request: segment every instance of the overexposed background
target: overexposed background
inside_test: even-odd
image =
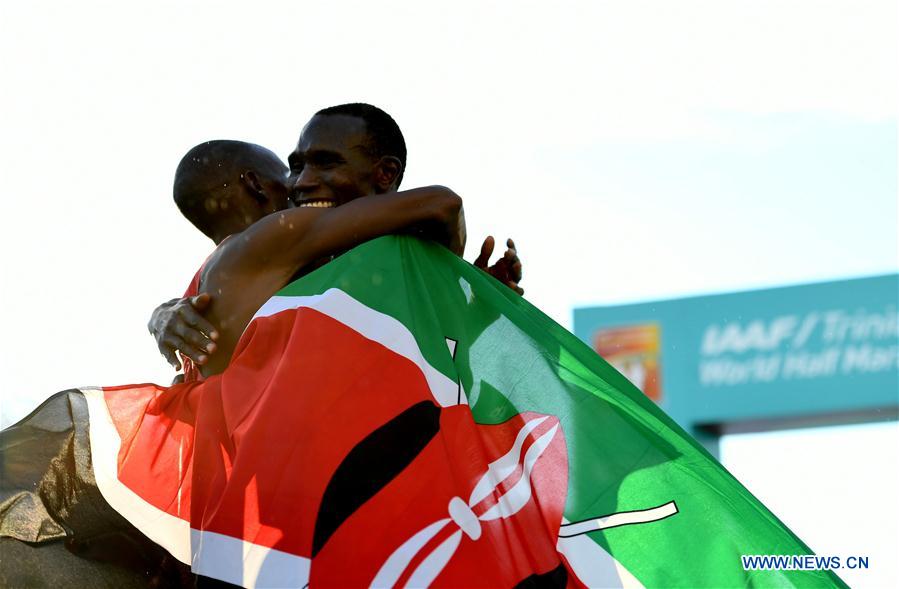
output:
[[[171,374],[144,325],[159,302],[180,294],[212,244],[182,219],[170,199],[173,171],[184,151],[207,138],[243,139],[266,145],[286,158],[306,120],[321,107],[352,101],[375,103],[394,115],[405,132],[410,154],[404,186],[443,183],[465,197],[472,260],[483,235],[515,236],[524,262],[526,297],[566,327],[574,305],[618,303],[869,275],[897,271],[897,126],[899,30],[896,1],[456,2],[439,10],[428,3],[173,2],[4,2],[0,8],[0,127],[2,302],[6,335],[0,344],[2,424],[8,426],[56,390],[82,385],[171,380]],[[871,570],[840,574],[854,587],[899,587],[898,427],[887,424],[732,437],[723,443],[724,463],[821,555],[870,556]]]

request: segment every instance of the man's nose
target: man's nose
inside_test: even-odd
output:
[[[306,165],[294,181],[293,190],[300,192],[307,192],[315,189],[319,184],[319,177],[311,167]]]

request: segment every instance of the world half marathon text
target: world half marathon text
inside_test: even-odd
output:
[[[698,378],[702,386],[732,386],[788,380],[826,378],[837,376],[852,376],[875,373],[895,373],[899,367],[899,314],[893,304],[880,309],[859,309],[852,313],[843,310],[817,311],[801,315],[785,315],[769,319],[730,322],[706,326],[702,336]]]

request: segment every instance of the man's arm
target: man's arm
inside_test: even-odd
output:
[[[368,196],[334,208],[304,207],[284,210],[261,219],[225,245],[220,254],[210,261],[204,288],[216,292],[224,280],[230,283],[250,278],[258,280],[264,276],[282,286],[299,270],[325,257],[345,251],[373,238],[394,233],[409,233],[438,241],[460,256],[463,251],[466,237],[462,199],[446,187],[433,186],[392,193]]]
[[[410,233],[438,241],[459,255],[464,248],[465,232],[462,199],[444,187],[429,187],[394,193],[368,196],[332,209],[311,207],[286,210],[269,215],[226,242],[209,258],[200,289],[217,293],[207,313],[208,320],[219,328],[218,350],[199,371],[206,376],[223,371],[241,335],[255,312],[302,269],[333,254],[339,254],[375,237],[397,233]]]
[[[181,367],[174,350],[190,358],[199,366],[205,365],[216,348],[217,330],[201,313],[205,312],[211,299],[207,293],[197,297],[174,299],[155,309],[148,327],[155,338],[160,351],[177,370]],[[305,208],[284,211],[284,217],[277,213],[262,221],[272,224],[277,222],[281,229],[286,228],[294,239],[299,232],[299,225],[292,217],[296,215],[324,214],[327,220],[333,213],[341,211],[365,222],[366,209],[372,206],[389,218],[388,223],[410,221],[401,218],[380,207],[380,203],[368,199],[386,197],[395,198],[388,195],[377,197],[366,197],[335,209],[323,209]],[[508,240],[505,255],[488,268],[488,261],[495,243],[491,236],[483,244],[480,254],[473,264],[520,294],[524,294],[519,285],[522,274],[522,267],[513,240]],[[400,200],[393,203],[402,209],[410,204],[409,199],[428,198],[428,191],[449,190],[436,187],[399,193]],[[328,233],[327,223],[336,221],[332,219],[307,234],[307,238],[315,239],[316,233]],[[420,217],[429,217],[428,207],[418,206],[416,214]],[[334,240],[346,239],[346,236],[333,235]],[[332,247],[334,244],[320,243],[319,247]],[[362,230],[379,230],[373,226],[369,225]],[[361,205],[361,210],[354,212],[356,207]],[[399,212],[408,214],[408,208]],[[461,247],[456,246],[457,253],[461,252]],[[423,228],[428,229],[426,221]],[[337,249],[346,249],[350,246]]]

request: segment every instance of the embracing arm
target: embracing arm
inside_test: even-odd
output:
[[[220,246],[209,260],[202,282],[202,289],[216,294],[206,315],[212,324],[219,327],[218,349],[200,370],[205,376],[221,372],[225,367],[244,329],[261,305],[290,281],[297,271],[325,257],[345,251],[373,238],[393,233],[410,232],[439,241],[457,253],[461,253],[465,243],[464,222],[461,199],[445,187],[432,187],[401,192],[363,197],[334,209],[308,207],[287,210],[269,215]]]
[[[257,274],[262,266],[284,283],[300,269],[324,257],[340,253],[376,237],[394,233],[411,233],[440,242],[458,255],[462,253],[465,243],[465,224],[461,198],[446,187],[433,186],[404,191],[363,197],[336,208],[296,208],[275,213],[259,221],[242,233],[230,246],[231,251],[217,261],[215,275],[223,273],[238,275]]]
[[[461,199],[446,187],[435,186],[394,193],[364,197],[335,209],[297,208],[275,213],[259,221],[231,240],[213,256],[203,290],[217,293],[214,299],[207,293],[167,301],[154,310],[148,325],[161,353],[177,371],[181,368],[176,350],[199,366],[206,365],[225,342],[218,341],[221,331],[215,328],[224,318],[214,312],[208,319],[204,316],[224,292],[232,293],[231,285],[252,285],[264,291],[280,288],[300,269],[322,258],[344,251],[373,238],[390,233],[407,232],[437,240],[461,256],[465,241],[465,226]],[[247,296],[248,302],[255,297]]]

